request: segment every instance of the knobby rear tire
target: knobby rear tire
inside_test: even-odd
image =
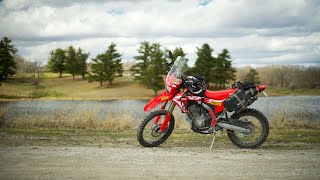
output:
[[[147,124],[150,122],[148,121],[154,120],[154,118],[160,115],[165,115],[169,112],[166,110],[156,110],[158,111],[151,112],[140,124],[137,131],[137,139],[140,144],[145,147],[154,147],[158,146],[167,140],[171,134],[174,128],[175,123],[174,116],[171,114],[170,120],[168,124],[168,128],[165,132],[165,133],[160,139],[156,141],[150,142],[145,141],[144,136],[143,138],[143,133]]]
[[[238,138],[233,130],[227,130],[228,137],[234,145],[235,145],[240,148],[244,148],[251,149],[257,148],[259,146],[264,143],[267,138],[269,134],[269,124],[267,119],[264,115],[264,114],[257,110],[249,108],[248,108],[243,111],[237,114],[232,115],[231,118],[234,119],[238,119],[244,116],[250,116],[254,117],[259,120],[260,124],[261,122],[262,132],[259,138],[256,142],[252,143],[246,143],[242,141],[242,140]]]

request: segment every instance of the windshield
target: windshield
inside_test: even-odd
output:
[[[187,62],[185,58],[178,56],[171,69],[168,73],[166,78],[168,81],[168,78],[173,75],[175,78],[181,78],[181,76],[184,72],[188,70]]]

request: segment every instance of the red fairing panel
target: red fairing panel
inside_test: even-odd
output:
[[[234,88],[232,89],[230,89],[218,91],[212,91],[206,90],[205,95],[208,98],[216,100],[223,100],[230,96],[232,94],[238,89]]]
[[[160,103],[165,101],[172,100],[174,96],[174,94],[168,94],[165,90],[164,92],[160,94],[154,98],[148,103],[145,105],[144,110],[145,111],[149,111],[154,108]]]

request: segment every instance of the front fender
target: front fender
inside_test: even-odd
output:
[[[145,111],[149,111],[154,108],[160,103],[165,101],[172,100],[174,96],[173,94],[168,94],[165,90],[164,92],[160,94],[151,100],[145,105],[144,110]]]

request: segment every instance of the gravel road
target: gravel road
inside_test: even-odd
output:
[[[171,147],[143,148],[139,146],[102,147],[52,146],[20,146],[16,147],[0,147],[0,179],[217,179],[223,178],[228,179],[257,178],[297,178],[320,179],[320,149],[317,145],[306,149],[267,149],[245,150],[239,149],[235,147],[217,148],[211,151],[205,147]]]

